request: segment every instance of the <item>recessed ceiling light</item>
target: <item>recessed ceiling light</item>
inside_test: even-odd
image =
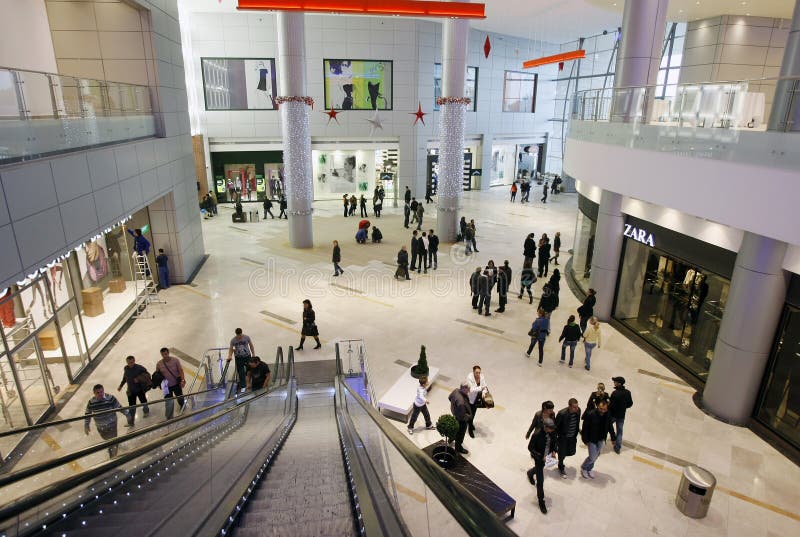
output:
[[[742,1],[741,4],[743,6],[747,5],[747,2],[746,1]]]

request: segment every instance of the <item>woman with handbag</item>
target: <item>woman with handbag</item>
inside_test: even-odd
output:
[[[301,338],[300,343],[296,350],[303,350],[303,345],[307,336],[313,337],[317,344],[313,349],[317,349],[321,348],[321,343],[319,339],[319,334],[318,329],[315,323],[315,314],[310,300],[306,299],[303,302],[302,325]]]
[[[479,365],[474,365],[471,372],[466,379],[469,386],[469,391],[468,398],[471,411],[471,416],[468,423],[468,433],[471,438],[475,438],[474,433],[475,429],[474,422],[474,418],[478,408],[490,408],[494,406],[493,401],[489,393],[485,378]],[[492,401],[490,406],[487,402]]]
[[[531,339],[529,347],[525,354],[529,357],[535,345],[538,345],[538,351],[539,355],[538,362],[539,367],[542,367],[543,357],[543,347],[548,334],[550,333],[550,325],[549,320],[544,309],[540,307],[537,311],[538,317],[532,324],[531,330],[528,333]]]

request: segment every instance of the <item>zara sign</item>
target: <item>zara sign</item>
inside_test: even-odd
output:
[[[655,246],[654,242],[654,238],[653,234],[643,229],[637,228],[629,224],[625,224],[624,236],[625,236],[643,244],[653,247]]]

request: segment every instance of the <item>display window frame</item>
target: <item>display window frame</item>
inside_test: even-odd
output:
[[[274,58],[233,57],[200,57],[200,69],[203,89],[204,107],[205,111],[214,112],[247,111],[278,111],[275,101],[278,89],[277,82],[276,62]],[[269,80],[272,87],[269,94],[270,104],[264,107],[256,107],[236,108],[229,107],[225,108],[219,107],[209,108],[208,103],[208,97],[207,84],[212,83],[207,80],[207,75],[205,67],[206,63],[214,60],[267,62],[270,66],[270,72]]]
[[[354,58],[322,58],[322,65],[323,87],[323,98],[324,110],[339,110],[372,112],[381,111],[392,111],[394,102],[394,83],[393,60]],[[349,108],[337,107],[332,106],[332,97],[329,93],[327,80],[331,78],[327,74],[330,62],[344,62],[346,61],[352,64],[356,62],[371,63],[380,63],[388,65],[389,77],[389,99],[386,98],[386,94],[382,93],[384,103],[384,107],[381,107],[376,104],[376,108],[368,107],[354,106]],[[361,102],[361,96],[354,95],[353,104],[356,104],[356,99]]]

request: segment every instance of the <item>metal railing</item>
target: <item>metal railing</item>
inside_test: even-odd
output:
[[[155,135],[156,130],[150,89],[146,86],[82,78],[50,73],[0,67],[0,154],[0,163],[9,160],[23,160],[61,151]]]
[[[723,82],[710,82],[613,88],[591,89],[576,92],[573,98],[571,116],[572,120],[603,122],[622,122],[680,127],[766,130],[766,92],[775,92],[775,85],[788,95],[785,105],[785,117],[781,124],[783,130],[792,130],[793,116],[798,103],[797,95],[800,90],[800,77],[781,77]]]
[[[366,348],[363,338],[359,339],[345,339],[337,341],[335,348],[337,355],[340,359],[340,363],[343,370],[341,373],[347,378],[357,377],[362,379],[365,391],[371,405],[377,408],[377,402],[373,386],[371,380],[372,378]],[[346,370],[345,367],[345,359],[342,354],[346,355]]]

